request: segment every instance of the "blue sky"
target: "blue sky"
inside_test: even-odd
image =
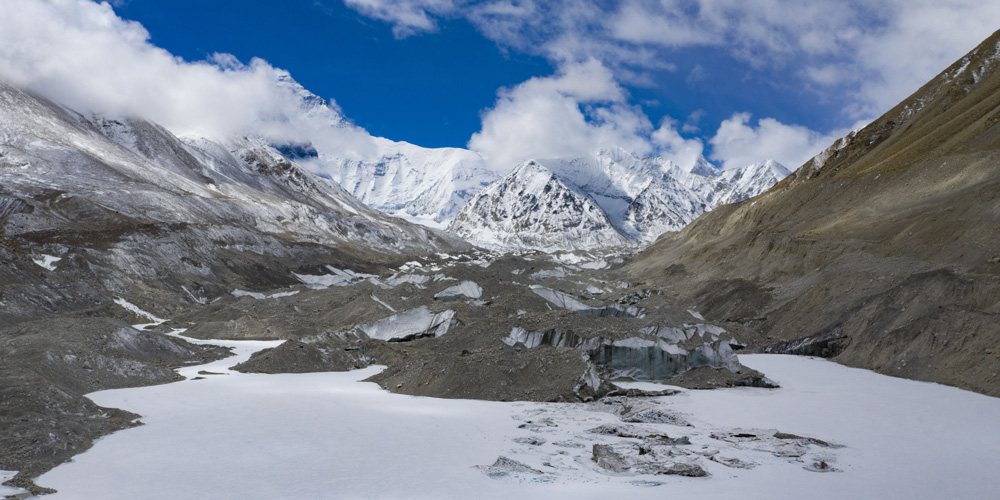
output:
[[[278,141],[305,138],[346,156],[372,155],[370,134],[430,147],[450,146],[474,149],[501,171],[526,158],[586,154],[590,149],[619,145],[642,155],[660,155],[688,165],[700,154],[726,169],[773,157],[793,169],[848,131],[881,114],[996,30],[1000,3],[977,0],[814,0],[635,0],[583,2],[567,0],[308,0],[223,2],[219,0],[116,0],[110,4],[84,0],[19,0],[0,19],[0,78],[83,111],[134,116],[157,121],[179,134],[228,135],[253,132]],[[315,117],[301,116],[286,91],[273,84],[283,70],[313,92],[334,101],[357,128],[334,134]]]
[[[340,2],[246,0],[235,13],[230,1],[210,0],[179,0],[155,2],[135,0],[120,3],[116,10],[121,17],[142,23],[151,34],[150,42],[190,61],[202,60],[214,52],[229,52],[245,62],[256,56],[290,72],[294,78],[319,96],[335,100],[351,120],[376,135],[429,147],[465,147],[471,135],[480,129],[480,113],[494,105],[498,88],[514,86],[531,77],[549,75],[556,69],[545,57],[505,47],[483,36],[467,19],[440,19],[434,32],[417,32],[400,39],[393,35],[393,23],[367,17]],[[709,139],[719,124],[736,112],[748,112],[826,132],[854,123],[835,102],[782,77],[787,68],[755,69],[720,49],[702,47],[670,51],[664,59],[677,68],[649,70],[649,81],[625,86],[654,124],[666,116],[685,121],[694,113],[700,130],[686,134]]]
[[[256,56],[286,70],[307,89],[327,99],[335,99],[347,117],[375,135],[411,142],[427,147],[463,147],[480,123],[479,111],[493,105],[498,87],[515,85],[535,75],[551,73],[553,69],[543,57],[501,52],[493,42],[479,35],[471,25],[462,21],[449,23],[439,34],[395,39],[388,24],[367,18],[336,1],[324,6],[310,0],[289,0],[285,1],[245,0],[235,16],[232,1],[206,0],[179,0],[155,2],[134,0],[115,8],[122,17],[141,22],[151,34],[150,42],[190,61],[202,60],[214,52],[229,52],[245,62]]]

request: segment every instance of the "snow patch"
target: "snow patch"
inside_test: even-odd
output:
[[[136,315],[147,319],[151,321],[151,323],[133,325],[133,328],[143,331],[162,324],[166,322],[166,319],[159,318],[122,298],[119,297],[114,300],[115,303]]]
[[[62,260],[62,257],[59,257],[46,254],[41,254],[40,256],[32,258],[32,261],[39,266],[44,268],[50,271],[55,271],[56,269],[55,263],[56,263]]]
[[[247,291],[239,289],[235,289],[230,293],[236,297],[243,297],[245,296],[260,300],[278,298],[292,296],[298,294],[298,290],[283,292],[279,292],[271,294],[263,294],[263,293]]]

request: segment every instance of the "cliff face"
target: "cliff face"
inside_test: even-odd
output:
[[[840,140],[766,193],[740,204],[724,206],[700,218],[679,233],[668,234],[635,258],[627,270],[637,279],[658,283],[698,307],[708,318],[742,325],[756,336],[755,347],[773,351],[826,355],[840,362],[905,377],[939,382],[1000,396],[1000,355],[995,347],[1000,338],[1000,74],[1000,35],[999,31],[900,104],[863,129]]]

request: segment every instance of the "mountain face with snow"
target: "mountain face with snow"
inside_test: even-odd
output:
[[[535,161],[529,161],[520,165],[510,173],[476,194],[461,211],[449,227],[450,230],[472,242],[487,246],[514,246],[526,248],[587,248],[624,246],[629,242],[617,231],[606,213],[593,198],[574,184],[555,175],[552,171]]]
[[[279,144],[275,146],[283,155],[315,172],[319,172],[336,182],[354,197],[371,207],[391,215],[432,227],[443,228],[475,193],[505,174],[490,169],[482,156],[475,152],[459,148],[425,148],[415,145],[372,136],[349,123],[335,105],[308,91],[285,73],[275,83],[287,89],[297,102],[305,117],[316,126],[356,133],[351,145],[354,151],[344,151],[336,137],[328,144],[323,130],[313,134],[315,142]]]
[[[474,194],[502,175],[488,168],[486,162],[478,153],[460,148],[425,148],[404,142],[396,142],[381,138],[373,138],[377,153],[366,159],[345,158],[322,154],[317,159],[318,167],[362,202],[392,215],[433,227],[444,227]]]
[[[46,252],[53,255],[86,254],[95,260],[89,266],[129,269],[165,280],[164,286],[223,286],[225,270],[206,268],[197,262],[220,262],[219,254],[229,254],[233,263],[244,260],[275,267],[296,267],[321,256],[352,254],[374,261],[397,260],[409,255],[445,251],[462,243],[448,235],[387,216],[357,201],[337,184],[309,172],[258,137],[236,137],[224,140],[190,137],[180,139],[158,125],[147,121],[82,115],[15,88],[0,83],[0,197],[22,208],[18,213],[4,214],[2,230],[6,238],[46,241]],[[108,279],[134,280],[134,284],[147,278],[116,272]],[[174,235],[169,245],[149,244],[164,232]]]
[[[476,244],[493,247],[508,247],[553,250],[623,247],[652,241],[665,231],[678,231],[705,212],[719,205],[743,200],[763,192],[790,172],[772,160],[729,171],[717,171],[706,162],[699,162],[689,169],[684,169],[664,158],[641,158],[620,148],[602,151],[590,158],[535,160],[526,162],[473,197],[449,226],[449,230]]]
[[[665,231],[677,231],[708,209],[759,194],[789,173],[773,160],[722,173],[702,157],[685,169],[663,158],[640,158],[620,148],[605,150],[589,158],[532,160],[508,172],[495,170],[476,152],[458,148],[426,148],[364,134],[365,147],[349,155],[333,144],[291,144],[275,146],[283,155],[329,177],[357,199],[376,209],[426,226],[449,229],[477,244],[501,247],[556,249],[616,247],[649,242]],[[331,129],[351,130],[352,126],[333,104],[314,95],[285,74],[276,83],[289,89],[308,118]],[[498,183],[511,183],[507,188],[493,187]],[[534,192],[532,188],[546,188],[546,192]]]

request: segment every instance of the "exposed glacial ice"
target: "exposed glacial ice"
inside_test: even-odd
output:
[[[343,270],[330,266],[324,266],[333,274],[311,275],[293,273],[296,278],[310,288],[315,289],[329,288],[331,286],[348,286],[363,280],[376,278],[375,275],[360,273],[350,270]]]
[[[630,306],[623,308],[615,306],[608,306],[598,307],[590,306],[581,302],[576,298],[569,294],[538,285],[531,285],[529,288],[535,293],[550,303],[560,308],[584,314],[600,317],[612,316],[621,317],[630,317],[641,318],[645,315],[642,309],[634,306]]]
[[[369,324],[360,325],[358,328],[370,338],[394,342],[410,340],[425,336],[433,336],[437,337],[446,334],[450,327],[455,314],[454,310],[447,310],[440,313],[434,313],[425,306],[420,306]]]
[[[374,294],[371,294],[371,298],[377,303],[381,305],[392,312],[397,312],[397,310],[379,298]]]
[[[516,326],[502,342],[510,346],[521,344],[528,348],[547,346],[576,348],[586,352],[594,363],[603,368],[610,379],[629,377],[638,380],[666,380],[694,368],[705,366],[727,369],[735,373],[741,369],[741,364],[728,342],[714,340],[717,336],[692,327],[685,330],[667,327],[663,328],[652,327],[643,329],[639,333],[644,335],[615,340],[601,337],[584,338],[560,329],[545,332],[531,331]],[[696,333],[701,335],[701,343],[688,350],[679,344],[692,339]],[[652,334],[657,334],[657,338],[648,338]]]
[[[299,291],[295,290],[284,292],[278,292],[271,294],[263,294],[265,293],[247,291],[240,289],[236,289],[231,292],[231,294],[236,297],[242,297],[246,296],[260,300],[286,297],[295,295],[299,293]]]
[[[42,254],[37,257],[33,257],[32,259],[34,263],[50,271],[56,271],[56,263],[63,259],[59,257],[46,254]]]
[[[447,301],[458,300],[463,298],[474,299],[478,299],[482,296],[483,290],[481,286],[472,281],[464,281],[456,285],[449,287],[434,295],[435,300]]]

